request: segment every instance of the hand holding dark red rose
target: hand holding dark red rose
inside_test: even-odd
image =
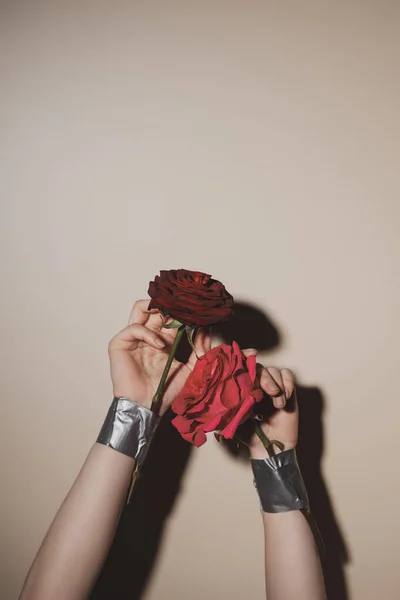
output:
[[[294,391],[293,375],[288,369],[263,369],[257,374],[255,351],[242,351],[235,342],[232,346],[224,344],[209,350],[202,344],[204,352],[194,351],[187,366],[178,363],[174,358],[178,344],[186,328],[191,344],[195,328],[201,325],[209,325],[228,319],[233,313],[233,298],[221,283],[202,272],[179,269],[161,272],[149,285],[150,302],[148,306],[151,315],[148,319],[149,326],[161,331],[170,347],[158,354],[158,365],[164,365],[158,384],[150,407],[155,411],[162,398],[161,410],[173,399],[172,408],[177,415],[172,421],[184,439],[197,446],[205,444],[207,432],[218,431],[223,438],[232,439],[238,428],[247,420],[255,417],[255,408],[263,399],[265,394],[271,398],[276,408],[282,408]],[[261,429],[254,420],[254,426],[265,447],[271,452],[272,448],[265,436],[287,441],[287,448],[296,442],[297,434],[292,425],[287,429],[291,421],[297,425],[297,407],[292,410],[292,419],[285,416],[288,411],[278,410],[276,414],[268,416]],[[250,443],[250,451],[258,451],[260,442],[254,437]],[[282,423],[286,423],[287,432],[282,429]],[[198,336],[204,340],[204,333],[199,332]],[[140,345],[130,352],[139,351]],[[174,377],[168,375],[171,368]],[[200,349],[198,340],[195,345]],[[175,329],[167,329],[168,325]],[[172,323],[165,322],[172,319]]]
[[[134,303],[129,319],[129,325],[114,337],[109,344],[109,354],[114,395],[118,397],[123,396],[150,408],[154,391],[157,387],[168,359],[169,353],[178,333],[176,329],[165,329],[159,311],[148,311],[149,300],[140,300]],[[196,336],[194,350],[186,364],[173,360],[167,382],[158,411],[161,415],[167,410],[180,391],[197,360],[197,355],[202,355],[210,348],[211,338],[208,331],[200,328]]]

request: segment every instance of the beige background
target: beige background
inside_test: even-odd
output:
[[[108,339],[125,324],[132,300],[145,294],[148,280],[161,268],[185,267],[210,271],[237,296],[265,310],[284,336],[280,349],[264,356],[269,363],[293,367],[303,385],[319,386],[326,401],[323,473],[351,557],[346,572],[351,600],[398,599],[400,537],[398,511],[400,484],[396,462],[399,409],[397,376],[399,283],[397,270],[399,198],[399,2],[166,1],[152,2],[3,2],[1,7],[2,257],[1,363],[2,367],[1,598],[15,599],[27,570],[53,516],[73,480],[102,422],[111,394],[106,351]],[[231,459],[212,441],[193,454],[166,529],[146,599],[263,598],[262,539],[258,510],[248,467]]]

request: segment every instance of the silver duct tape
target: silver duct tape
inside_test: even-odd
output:
[[[124,397],[120,397],[113,400],[101,430],[97,439],[97,442],[110,447],[120,452],[129,456],[139,462],[143,462],[148,444],[159,422],[160,417],[147,408]]]
[[[263,511],[269,513],[275,513],[308,508],[309,502],[306,490],[297,460],[295,449],[291,449],[280,453],[274,456],[263,459],[251,459],[252,466],[254,477],[254,484],[257,489]]]

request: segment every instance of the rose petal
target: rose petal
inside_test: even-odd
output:
[[[256,358],[253,354],[247,358],[246,365],[252,382],[254,383],[256,379],[257,376],[256,371]]]
[[[211,432],[220,428],[220,424],[222,419],[222,415],[218,415],[204,425],[203,430],[206,432]]]
[[[242,404],[236,414],[224,428],[220,433],[224,438],[228,439],[232,439],[239,425],[250,415],[252,408],[254,404],[254,400],[253,396],[249,396]]]
[[[221,395],[221,402],[226,409],[230,410],[240,405],[241,400],[241,396],[240,389],[234,377],[230,377],[232,378],[226,380],[223,385],[223,391]]]
[[[234,378],[238,387],[240,390],[240,396],[242,400],[248,396],[255,389],[253,383],[250,378],[248,371],[240,371],[234,374]]]
[[[191,432],[191,422],[184,417],[179,415],[171,420],[172,425],[182,434]]]
[[[181,434],[182,438],[191,443],[197,447],[199,447],[204,444],[207,440],[207,438],[205,434],[202,430],[194,432],[191,434]]]
[[[252,395],[255,401],[256,402],[260,402],[264,397],[264,393],[262,389],[258,388],[253,390]]]
[[[183,415],[191,404],[191,396],[187,396],[186,394],[186,390],[184,388],[172,404],[172,411],[179,415]]]

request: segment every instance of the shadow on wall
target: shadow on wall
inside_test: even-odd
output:
[[[161,545],[164,527],[180,491],[181,481],[190,458],[191,446],[184,441],[170,423],[172,415],[168,412],[161,423],[147,458],[144,473],[136,487],[130,505],[124,509],[112,548],[91,596],[91,600],[140,600],[143,596]],[[326,546],[323,564],[328,600],[350,600],[345,578],[344,566],[349,560],[346,544],[337,522],[321,469],[321,461],[323,453],[323,420],[324,400],[319,388],[308,388],[297,383],[297,391],[300,414],[300,427],[298,456],[313,512]],[[264,313],[250,304],[235,303],[235,317],[228,322],[219,325],[213,329],[227,344],[235,340],[243,348],[256,348],[260,351],[272,350],[280,345],[281,339],[277,329]],[[233,444],[224,446],[234,458],[239,459],[243,456]],[[189,352],[189,346],[180,348],[180,359],[184,360]]]

